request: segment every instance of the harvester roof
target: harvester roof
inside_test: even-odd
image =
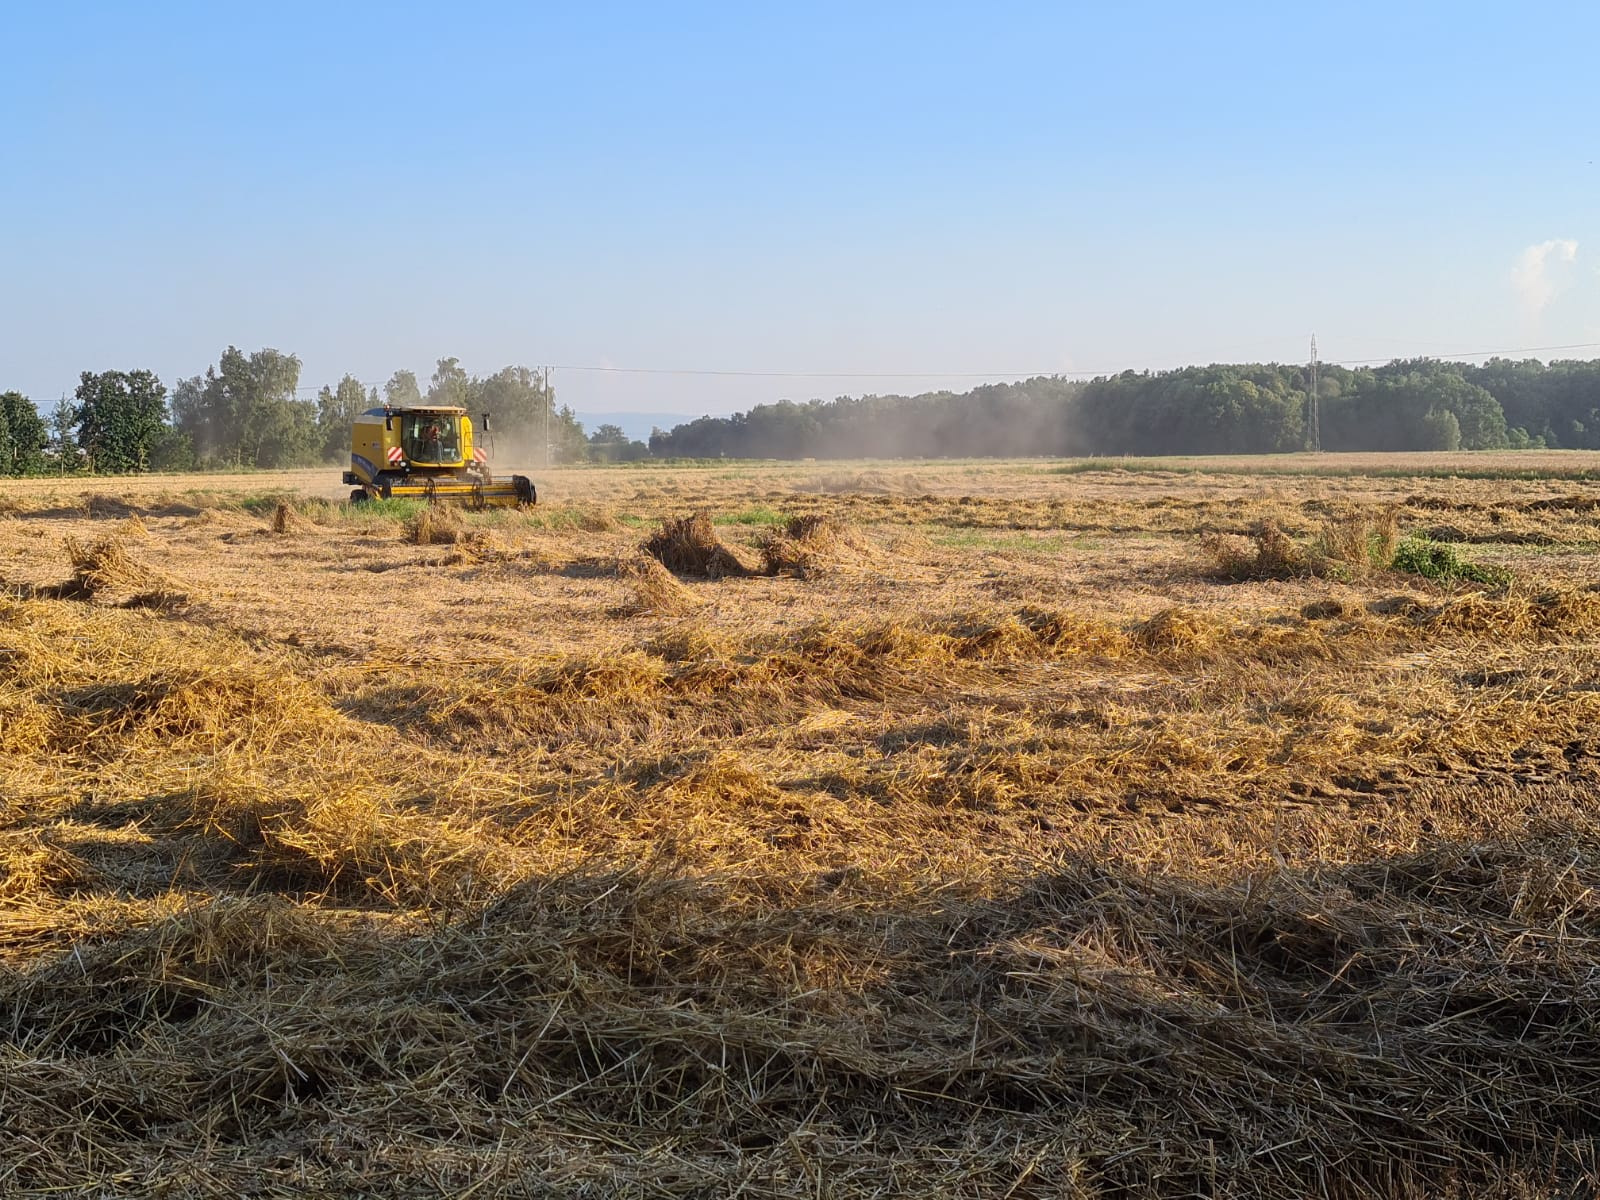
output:
[[[381,418],[386,416],[416,413],[446,415],[466,415],[467,409],[457,406],[427,405],[408,405],[410,406],[376,407],[364,411],[363,416]]]

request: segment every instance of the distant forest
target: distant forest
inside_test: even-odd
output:
[[[1082,382],[1051,375],[951,392],[770,403],[730,417],[705,417],[633,442],[613,424],[588,432],[532,370],[514,365],[486,377],[470,376],[454,358],[440,359],[425,388],[410,371],[397,371],[380,390],[349,377],[304,398],[298,358],[269,348],[247,354],[230,345],[212,368],[169,389],[149,370],[85,372],[71,400],[63,399],[46,419],[18,391],[0,393],[0,474],[272,468],[343,462],[348,452],[350,421],[373,404],[444,403],[491,414],[504,452],[531,464],[545,455],[537,446],[548,429],[551,462],[705,458],[806,458],[1154,455],[1288,452],[1312,448],[1309,368],[1299,364],[1223,364],[1121,374]],[[1477,365],[1429,359],[1397,360],[1377,368],[1319,367],[1317,391],[1321,449],[1332,451],[1402,451],[1555,448],[1600,449],[1600,361],[1494,360]]]
[[[763,405],[730,417],[706,417],[651,436],[649,448],[656,457],[821,458],[986,456],[1158,455],[1286,452],[1311,448],[1308,365],[1220,364],[1156,372],[1130,371],[1081,383],[1054,376],[981,386],[964,393],[938,392],[912,396],[871,396]],[[1399,360],[1369,370],[1320,365],[1317,389],[1321,448],[1330,451],[1401,451],[1551,447],[1600,449],[1600,361],[1496,360],[1477,365],[1428,359]]]

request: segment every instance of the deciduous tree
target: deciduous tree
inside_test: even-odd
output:
[[[408,370],[397,370],[385,384],[383,390],[385,403],[397,408],[418,405],[422,400],[422,396],[415,373]]]
[[[321,443],[321,453],[324,461],[339,461],[347,458],[350,451],[351,427],[355,419],[368,409],[379,404],[376,387],[369,394],[353,376],[346,374],[334,390],[324,386],[318,394],[317,424]]]
[[[151,453],[164,428],[167,412],[165,387],[154,374],[146,370],[83,373],[75,393],[78,443],[94,471],[104,474],[149,470]]]
[[[11,391],[0,394],[0,414],[5,426],[4,454],[0,458],[0,471],[15,476],[37,474],[44,468],[44,453],[49,441],[49,430],[32,402],[19,392]]]
[[[296,398],[301,363],[296,356],[268,348],[247,355],[230,345],[202,379],[188,380],[179,385],[176,407],[180,427],[191,436],[198,456],[232,465],[272,468],[300,465],[316,460],[320,447],[315,403]]]

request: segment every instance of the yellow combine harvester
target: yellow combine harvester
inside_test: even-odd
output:
[[[433,501],[454,500],[472,508],[534,505],[537,500],[535,486],[526,476],[516,475],[496,480],[490,472],[486,451],[474,445],[472,421],[463,407],[418,406],[401,408],[375,407],[358,416],[353,423],[350,469],[343,474],[344,483],[355,486],[350,499],[357,503],[374,499],[409,498]],[[483,432],[488,433],[488,414],[483,415]]]

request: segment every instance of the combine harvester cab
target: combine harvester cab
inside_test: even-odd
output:
[[[421,499],[431,502],[452,501],[472,509],[534,505],[538,500],[532,480],[520,474],[495,480],[490,470],[486,452],[474,444],[472,422],[465,409],[457,407],[423,406],[402,408],[372,408],[356,418],[352,428],[351,463],[342,480],[353,487],[351,502],[396,498]],[[488,417],[485,413],[482,430],[488,432]]]

